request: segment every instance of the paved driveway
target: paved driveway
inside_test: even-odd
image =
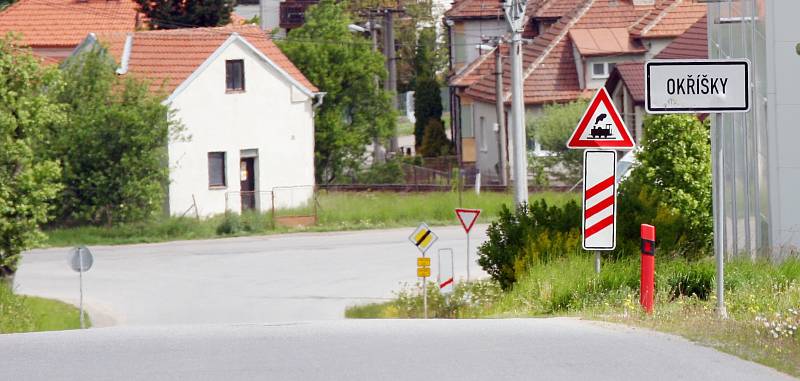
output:
[[[228,323],[256,323],[282,321],[341,319],[347,305],[386,300],[405,283],[415,284],[417,250],[407,240],[413,229],[398,229],[329,233],[307,233],[120,246],[99,246],[90,248],[95,255],[94,267],[85,274],[85,301],[96,326]],[[30,251],[25,253],[15,280],[17,292],[54,298],[78,304],[78,276],[66,266],[67,248]],[[456,254],[456,277],[464,277],[466,272],[465,235],[460,227],[433,227],[440,238],[431,252],[444,247],[453,248]],[[486,276],[474,262],[475,247],[485,239],[485,226],[475,226],[472,236],[472,275]],[[438,271],[434,257],[432,273]]]

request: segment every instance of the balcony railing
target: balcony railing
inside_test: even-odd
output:
[[[305,16],[305,12],[309,7],[318,3],[318,0],[291,0],[280,3],[280,27],[286,29],[291,29],[299,27],[304,24]]]

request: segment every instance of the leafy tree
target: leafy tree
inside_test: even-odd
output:
[[[535,157],[530,161],[535,168],[544,168],[549,169],[550,175],[563,182],[573,184],[580,180],[582,173],[582,150],[567,149],[566,143],[579,122],[588,105],[588,101],[581,100],[563,104],[552,104],[544,105],[543,112],[528,121],[528,139],[534,140],[540,144],[543,150],[553,152],[555,156],[545,157]]]
[[[167,106],[161,104],[161,98],[150,94],[147,84],[131,78],[119,80],[115,74],[113,62],[102,47],[98,46],[69,60],[64,68],[65,85],[58,95],[59,100],[65,104],[69,111],[66,125],[50,131],[51,144],[44,153],[54,160],[60,160],[63,166],[62,181],[65,187],[59,204],[61,218],[66,222],[104,223],[110,225],[114,223],[142,220],[161,210],[165,186],[168,180],[168,169],[166,165],[166,147],[170,131],[177,132],[177,127]]]
[[[342,174],[356,172],[363,161],[366,146],[374,135],[384,139],[390,136],[395,127],[397,113],[391,108],[390,94],[375,86],[374,77],[386,78],[383,55],[371,50],[371,44],[366,38],[349,32],[348,27],[351,21],[344,4],[329,0],[324,0],[307,10],[305,25],[290,32],[286,40],[280,44],[286,54],[311,82],[327,93],[321,106],[316,115],[315,126],[316,150],[315,154],[316,175],[319,182],[330,183]]]
[[[152,29],[174,29],[188,27],[208,27],[225,25],[229,23],[231,13],[236,4],[236,0],[135,0],[139,6],[140,10],[146,15]]]
[[[642,223],[655,223],[659,230],[659,247],[668,251],[675,251],[690,257],[697,257],[710,251],[713,238],[709,124],[701,122],[693,115],[661,115],[646,119],[644,127],[645,135],[641,143],[641,149],[637,154],[638,163],[632,171],[630,177],[620,185],[619,216],[621,235],[632,241],[638,239],[638,226]]]
[[[451,144],[445,133],[444,127],[441,121],[436,119],[431,119],[425,129],[425,133],[422,142],[420,153],[425,157],[432,157],[450,154]]]
[[[0,98],[2,102],[0,108],[0,278],[13,274],[16,270],[20,253],[38,242],[43,236],[38,227],[49,219],[50,203],[60,191],[58,162],[54,160],[40,159],[36,154],[37,149],[46,144],[44,131],[49,127],[62,125],[65,117],[64,110],[48,93],[61,85],[58,70],[41,68],[37,60],[28,52],[20,50],[10,39],[0,39]]]
[[[418,151],[423,143],[426,128],[432,121],[436,121],[440,124],[443,124],[441,120],[443,110],[440,89],[440,83],[437,79],[434,65],[436,53],[435,52],[435,30],[432,28],[426,28],[421,31],[415,58],[415,68],[416,76],[414,82],[415,96],[414,109],[416,121],[415,122],[415,144]]]

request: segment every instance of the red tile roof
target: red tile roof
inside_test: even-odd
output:
[[[503,5],[499,0],[456,0],[448,11],[445,12],[445,17],[453,19],[475,19],[498,18],[504,18]]]
[[[559,18],[566,15],[580,4],[583,0],[544,0],[532,16],[538,18]]]
[[[705,15],[707,10],[706,4],[700,3],[693,0],[669,0],[660,2],[657,7],[651,11],[636,24],[630,28],[631,35],[636,37],[647,38],[676,37],[680,35],[699,19]]]
[[[535,104],[570,101],[593,92],[592,89],[581,89],[573,55],[573,41],[569,37],[571,30],[589,29],[596,30],[603,29],[626,28],[640,24],[651,12],[677,0],[663,0],[654,5],[644,6],[636,6],[629,0],[582,0],[579,4],[557,22],[544,34],[535,38],[531,44],[523,46],[524,100],[526,104]],[[471,68],[474,73],[461,73],[460,78],[472,78],[464,92],[467,96],[488,102],[494,102],[495,95],[494,76],[484,74],[490,72],[484,65],[494,66],[493,59],[487,59],[481,64]],[[504,99],[508,101],[510,94],[508,90],[510,85],[510,66],[507,59],[504,64]],[[637,50],[630,53],[642,53]],[[473,77],[481,77],[477,81]],[[663,17],[658,20],[668,19]]]
[[[659,59],[703,59],[708,58],[707,31],[707,17],[703,16],[698,20],[684,33],[673,41],[654,58]],[[624,82],[635,102],[642,103],[645,101],[645,87],[644,62],[627,62],[617,64],[611,74],[605,86],[607,90],[613,91],[620,80]]]
[[[101,42],[107,45],[111,54],[120,61],[123,54],[126,39],[128,35],[132,36],[132,41],[127,73],[151,81],[151,91],[170,94],[182,83],[234,33],[237,33],[298,82],[313,92],[318,91],[270,39],[268,35],[253,25],[212,28],[195,28],[105,34],[97,37]]]
[[[598,28],[594,29],[572,28],[569,32],[572,43],[583,56],[599,56],[615,54],[639,54],[648,51],[640,43],[629,38],[628,32],[626,28]]]
[[[22,34],[22,43],[29,46],[42,48],[75,47],[91,32],[131,32],[135,30],[140,21],[136,3],[130,0],[20,0],[0,13],[0,34],[4,35],[9,32],[14,32]]]

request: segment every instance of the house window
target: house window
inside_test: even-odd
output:
[[[209,152],[208,157],[209,187],[213,188],[226,187],[226,156],[225,152]]]
[[[608,78],[615,65],[614,63],[601,62],[597,63],[592,63],[592,78]]]
[[[481,143],[481,150],[485,152],[488,151],[487,142],[487,136],[485,122],[485,117],[483,116],[482,115],[479,119],[480,136],[481,140],[480,145]]]
[[[472,105],[462,105],[461,112],[461,138],[474,138],[473,119]]]
[[[239,92],[245,90],[244,73],[244,65],[243,60],[226,60],[226,92]]]

